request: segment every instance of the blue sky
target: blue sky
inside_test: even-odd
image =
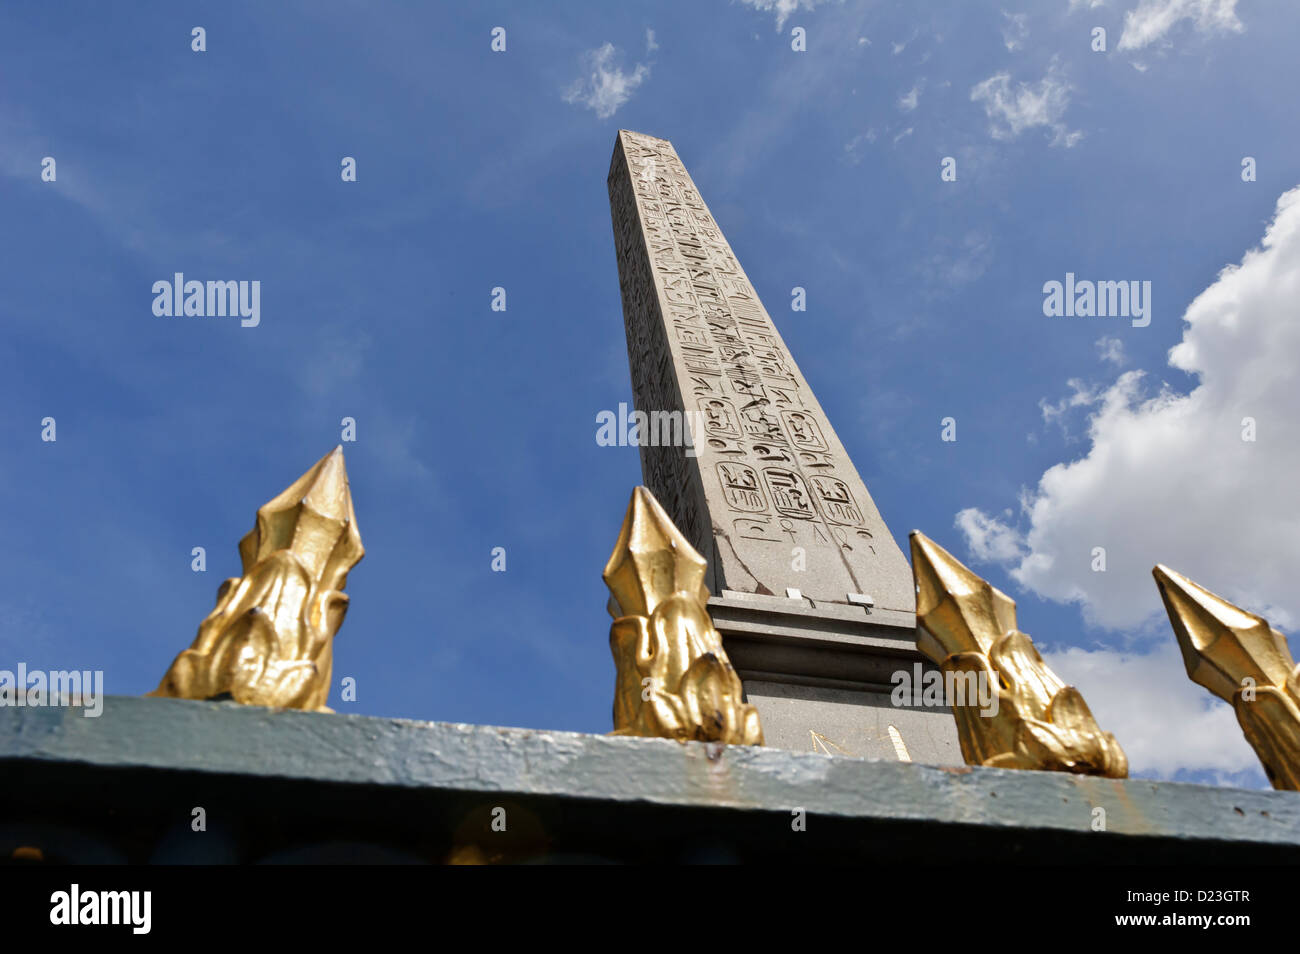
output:
[[[595,414],[631,400],[605,179],[618,128],[670,138],[703,193],[901,544],[919,527],[1019,601],[1021,624],[1128,750],[1136,774],[1264,785],[1230,711],[1186,679],[1148,571],[1158,559],[1287,628],[1298,621],[1295,468],[1300,465],[1294,293],[1300,284],[1300,125],[1294,121],[1300,6],[1247,0],[1085,0],[1024,3],[685,2],[431,5],[411,3],[43,4],[18,0],[0,10],[0,319],[0,496],[6,518],[0,577],[0,667],[104,669],[109,693],[148,692],[209,610],[256,510],[339,442],[343,416],[356,418],[358,439],[344,447],[366,557],[349,578],[350,612],[335,644],[335,679],[356,678],[358,702],[330,704],[364,714],[600,732],[609,728],[613,675],[601,572],[640,470],[635,448],[597,446]],[[261,323],[154,316],[152,284],[180,270],[190,278],[260,280]],[[1065,277],[1152,282],[1152,322],[1044,316],[1042,284]],[[1242,443],[1234,421],[1257,417],[1259,441]],[[208,572],[191,572],[192,547],[207,547]],[[357,182],[340,181],[341,157],[356,157]],[[807,289],[807,312],[790,311],[792,287]],[[1107,547],[1106,573],[1089,569],[1095,545]],[[939,440],[945,416],[957,418],[957,442]],[[493,287],[507,289],[507,311],[490,310]],[[957,181],[940,181],[942,158],[956,159]],[[40,440],[44,417],[57,419],[57,442]],[[496,546],[507,548],[507,572],[490,571]],[[489,49],[494,26],[506,28],[506,52]],[[192,27],[206,29],[206,52],[191,50]],[[43,157],[56,158],[57,180],[41,181]],[[1091,50],[1095,26],[1107,30],[1107,51]],[[1241,180],[1245,156],[1257,160],[1256,181]]]

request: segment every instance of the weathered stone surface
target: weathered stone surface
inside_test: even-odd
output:
[[[6,856],[17,845],[43,845],[47,855],[72,860],[441,860],[457,846],[479,845],[488,856],[499,849],[507,860],[726,860],[878,862],[883,858],[941,861],[1207,861],[1252,864],[1300,860],[1300,794],[979,768],[959,769],[756,748],[301,712],[197,701],[108,697],[101,719],[86,719],[75,709],[0,709],[0,851]],[[511,829],[492,842],[492,808],[506,805]],[[195,805],[206,806],[209,832],[192,834],[189,813]],[[791,812],[806,811],[806,832],[791,831]],[[1097,808],[1105,809],[1105,831],[1094,830]]]
[[[766,744],[788,750],[916,762],[939,765],[962,765],[962,756],[951,732],[952,719],[948,712],[892,706],[888,695],[843,689],[804,686],[785,682],[770,682],[752,677],[744,680],[747,700],[759,708],[764,726]]]
[[[608,181],[635,403],[647,415],[686,411],[702,424],[690,456],[682,446],[640,446],[644,481],[710,566],[710,589],[785,595],[788,586],[819,602],[849,604],[851,594],[869,596],[878,608],[911,613],[915,606],[910,569],[822,409],[669,141],[621,130],[615,148]],[[651,439],[663,439],[662,428],[653,428]]]
[[[938,671],[916,648],[910,615],[845,606],[812,606],[809,601],[729,592],[710,600],[709,611],[730,659],[742,680],[748,700],[758,708],[767,745],[781,748],[947,765],[964,764],[950,707],[946,706],[893,706],[894,674]]]

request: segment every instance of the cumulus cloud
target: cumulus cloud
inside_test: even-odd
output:
[[[1082,138],[1082,132],[1069,130],[1062,120],[1069,104],[1070,86],[1052,66],[1042,79],[1035,83],[1019,82],[1013,86],[1010,75],[1004,72],[995,74],[972,88],[971,100],[982,105],[990,122],[990,133],[996,139],[1013,139],[1026,129],[1043,126],[1052,133],[1051,144],[1072,147]]]
[[[741,0],[741,2],[762,12],[771,12],[776,14],[776,30],[781,30],[791,15],[801,9],[810,11],[828,0]]]
[[[1141,49],[1160,40],[1182,21],[1190,20],[1198,31],[1205,33],[1226,32],[1240,32],[1244,29],[1235,12],[1237,0],[1141,0],[1137,7],[1125,14],[1123,31],[1118,46],[1120,50]]]
[[[921,92],[919,84],[912,87],[911,91],[899,98],[898,105],[901,111],[908,112],[915,110],[919,102],[919,97]]]
[[[1079,603],[1088,620],[1112,629],[1134,628],[1161,618],[1163,612],[1149,569],[1162,562],[1286,630],[1300,621],[1300,495],[1296,491],[1300,465],[1300,331],[1294,304],[1300,297],[1300,187],[1282,194],[1259,247],[1246,252],[1239,265],[1228,266],[1187,308],[1182,340],[1169,351],[1169,364],[1198,382],[1188,394],[1148,384],[1142,371],[1129,371],[1089,402],[1096,408],[1088,422],[1089,449],[1082,458],[1050,467],[1022,502],[1023,553],[1005,561],[1017,583],[1047,599]],[[974,553],[991,553],[981,523],[968,516],[964,525]],[[1092,571],[1092,550],[1106,548],[1106,571]]]
[[[650,76],[650,66],[638,63],[632,71],[626,71],[616,63],[620,53],[611,43],[607,42],[601,46],[583,54],[583,59],[587,75],[576,80],[564,91],[564,101],[592,109],[601,120],[614,115],[620,107],[626,103],[633,93]]]
[[[1103,730],[1113,733],[1129,758],[1131,775],[1169,779],[1182,772],[1207,772],[1218,776],[1221,782],[1260,788],[1269,787],[1254,751],[1245,740],[1232,708],[1189,679],[1172,634],[1157,649],[1145,654],[1071,648],[1056,652],[1043,650],[1044,661],[1067,683],[1078,687]]]

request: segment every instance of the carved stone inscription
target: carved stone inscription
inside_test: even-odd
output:
[[[641,446],[643,479],[695,547],[711,561],[711,588],[782,595],[789,586],[818,601],[848,603],[848,593],[870,595],[879,608],[914,611],[911,570],[814,396],[669,141],[622,130],[616,144],[608,182],[635,405],[641,411],[686,411],[695,425],[693,456],[682,446]]]

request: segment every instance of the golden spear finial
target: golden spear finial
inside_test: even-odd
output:
[[[1008,768],[1051,770],[1122,778],[1127,776],[1127,758],[1112,734],[1101,731],[1079,691],[1064,684],[1042,659],[1029,636],[1017,629],[1015,602],[988,583],[919,531],[911,533],[913,571],[917,592],[917,648],[941,667],[946,681],[962,691],[950,694],[963,757],[968,764]],[[975,700],[982,695],[996,703],[985,707]]]
[[[609,611],[614,618],[609,639],[617,670],[612,734],[674,738],[680,741],[720,741],[731,744],[762,745],[763,739],[757,709],[743,701],[742,683],[732,667],[706,609],[708,594],[704,581],[706,562],[682,535],[647,488],[635,488],[618,540],[602,576],[611,592]]]
[[[1166,566],[1157,565],[1152,571],[1173,628],[1190,678],[1233,706],[1245,736],[1255,750],[1275,789],[1300,790],[1300,677],[1284,636],[1261,617],[1243,610]]]
[[[364,556],[340,445],[326,455],[292,485],[258,510],[255,527],[238,544],[244,575],[226,580],[218,590],[217,606],[201,624],[193,645],[179,654],[152,695],[194,699],[230,698],[244,704],[326,711],[332,668],[332,641],[345,616],[349,599],[343,591],[349,570]]]

